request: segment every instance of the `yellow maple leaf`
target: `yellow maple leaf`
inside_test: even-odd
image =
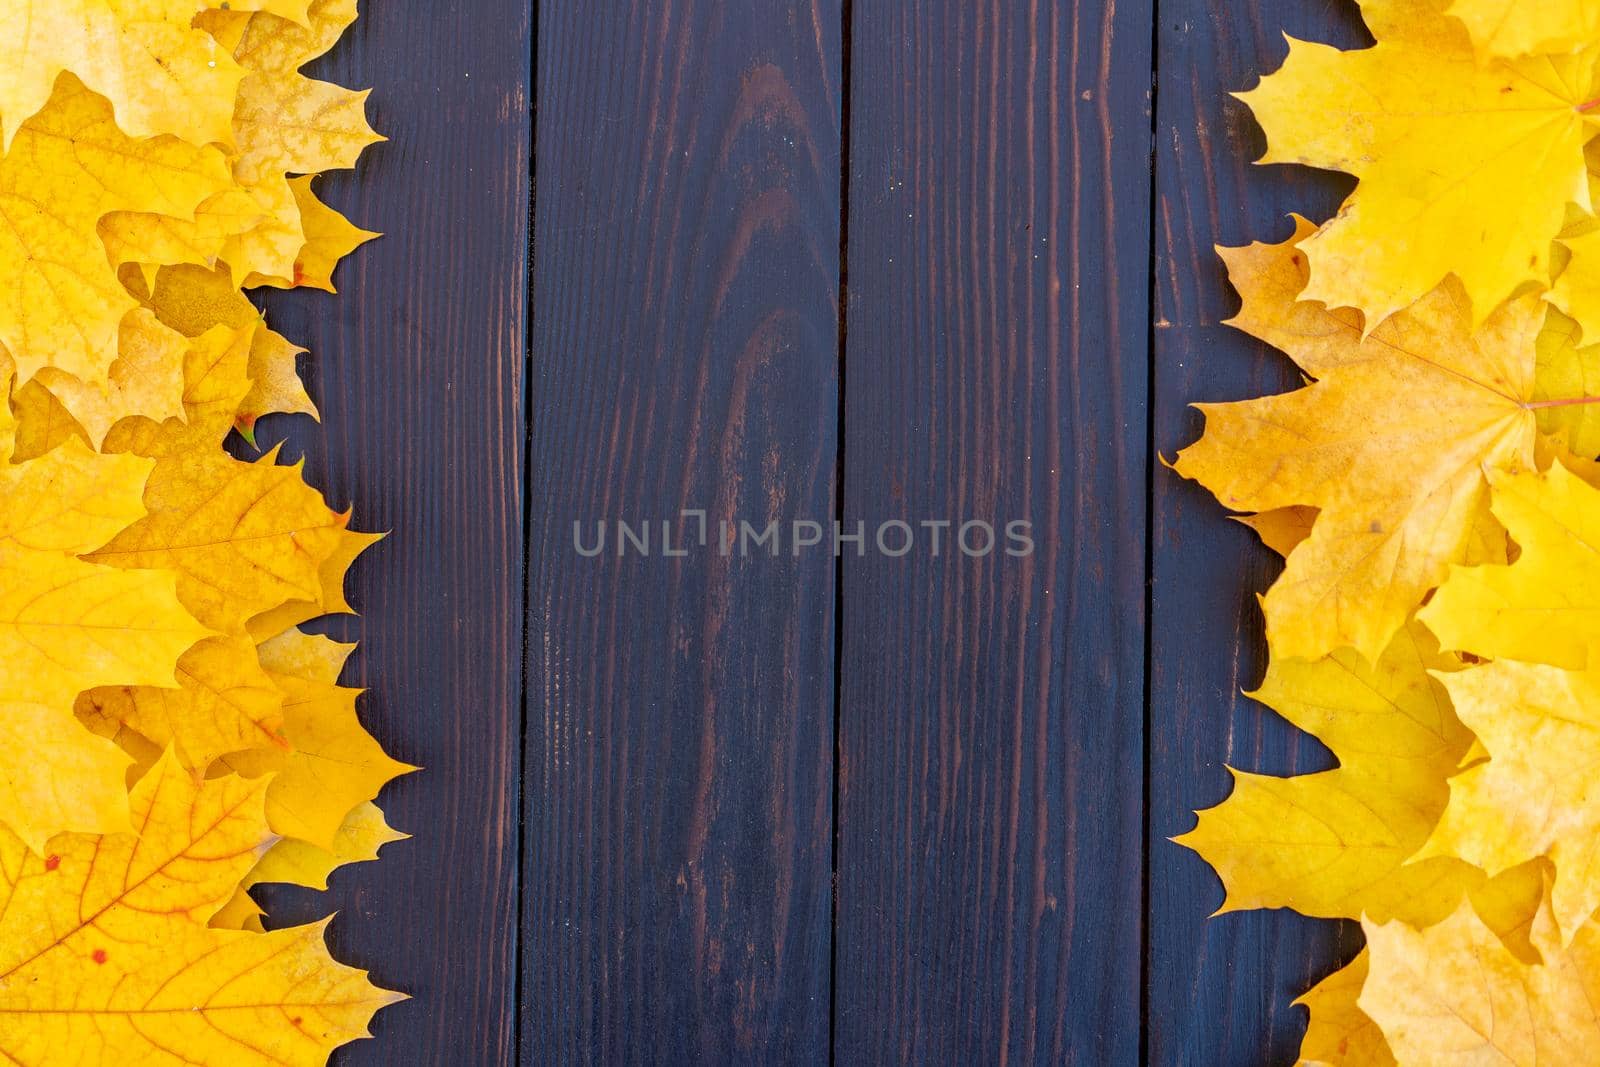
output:
[[[113,103],[119,125],[135,138],[171,133],[194,145],[231,141],[231,107],[244,72],[227,53],[195,25],[195,0],[0,0],[0,40],[7,42],[6,62],[0,65],[0,122],[4,128],[4,148],[10,149],[19,126],[42,109],[63,72],[70,72]]]
[[[1548,284],[1551,240],[1561,231],[1569,202],[1591,210],[1583,147],[1595,130],[1597,44],[1569,54],[1482,62],[1462,25],[1419,6],[1400,18],[1388,13],[1373,48],[1346,52],[1294,40],[1282,69],[1242,96],[1268,135],[1265,163],[1297,163],[1354,174],[1360,182],[1337,216],[1304,244],[1312,266],[1304,297],[1330,306],[1360,308],[1369,328],[1429,294],[1448,276],[1457,277],[1480,322],[1524,283]]]
[[[339,262],[357,248],[381,235],[355,226],[341,214],[322,203],[311,188],[312,176],[305,176],[289,180],[298,207],[305,241],[295,260],[292,274],[287,277],[256,273],[247,278],[247,284],[285,288],[307,286],[335,293],[332,276]]]
[[[141,212],[115,212],[102,219],[98,230],[113,265],[137,265],[148,290],[161,266],[191,264],[210,269],[225,263],[235,286],[262,274],[287,274],[306,242],[303,222],[291,185],[280,175],[252,185],[234,185],[200,203],[191,219]]]
[[[1277,509],[1259,513],[1235,516],[1235,520],[1252,529],[1269,549],[1285,557],[1310,536],[1318,513],[1315,508],[1297,506]],[[1507,558],[1507,544],[1505,532],[1489,514],[1480,512],[1469,535],[1462,561],[1468,565],[1487,563],[1505,563]]]
[[[149,513],[84,559],[126,570],[163,569],[178,574],[178,597],[194,616],[220,633],[243,633],[248,618],[291,601],[319,598],[322,588],[320,568],[340,545],[349,516],[328,510],[320,494],[304,483],[300,466],[279,466],[273,453],[254,463],[240,462],[220,452],[181,450],[159,458],[147,484],[144,500]]]
[[[164,326],[146,309],[137,309],[125,315],[120,324],[117,357],[110,367],[107,384],[102,388],[63,374],[54,368],[46,368],[35,378],[59,399],[87,433],[91,443],[98,445],[116,421],[134,414],[160,419],[179,416],[182,411],[182,368],[185,343],[180,334]]]
[[[148,462],[134,457],[97,456],[73,441],[45,456],[0,470],[0,497],[8,504],[0,513],[0,700],[69,708],[78,691],[102,685],[170,683],[178,656],[211,633],[181,606],[172,574],[153,571],[126,572],[80,559],[77,555],[142,508],[128,501],[141,487]]]
[[[1542,960],[1533,966],[1510,951],[1470,907],[1463,905],[1451,918],[1420,932],[1404,923],[1362,923],[1369,943],[1369,972],[1358,1002],[1361,1010],[1376,1021],[1399,1062],[1444,1067],[1498,1064],[1520,1067],[1600,1063],[1600,934],[1592,921],[1580,929],[1570,945],[1563,948],[1547,909],[1541,909],[1533,924],[1533,942]]]
[[[1295,1002],[1307,1008],[1310,1018],[1300,1049],[1298,1067],[1396,1067],[1396,1061],[1379,1027],[1358,1005],[1358,998],[1368,974],[1368,955],[1364,949],[1349,964],[1330,975]]]
[[[320,595],[317,599],[289,601],[272,610],[253,617],[248,624],[249,632],[261,642],[310,620],[324,616],[354,613],[354,608],[345,596],[346,575],[356,559],[385,535],[344,530],[335,549],[319,567]]]
[[[0,1052],[16,1063],[122,1064],[180,1062],[218,1067],[260,1064],[320,1066],[333,1048],[362,1036],[374,1012],[401,998],[371,986],[363,972],[342,966],[327,956],[322,924],[262,934],[208,928],[206,924],[229,899],[237,883],[272,840],[263,816],[264,784],[231,776],[199,782],[168,756],[133,789],[130,802],[138,834],[59,835],[37,854],[0,828],[0,893],[8,902],[0,917]]]
[[[305,25],[267,13],[208,11],[195,19],[248,71],[239,88],[234,125],[239,152],[233,169],[241,184],[255,185],[290,174],[311,174],[352,166],[363,149],[382,140],[367,123],[364,112],[367,94],[305,77],[298,70],[332,46],[356,17],[356,0],[316,0],[310,6]]]
[[[118,354],[119,324],[138,304],[118,280],[96,228],[100,219],[114,210],[137,210],[184,217],[231,182],[225,158],[215,148],[197,148],[168,137],[142,141],[128,137],[115,125],[109,104],[70,76],[63,76],[47,107],[24,124],[0,165],[0,215],[9,224],[0,228],[0,266],[10,281],[0,291],[0,339],[24,381],[49,366],[91,385],[103,385]]]
[[[87,552],[143,516],[142,488],[154,464],[140,457],[98,455],[80,444],[70,443],[36,460],[0,464],[0,497],[6,504],[0,511],[0,552],[56,553],[69,557]]]
[[[158,684],[171,679],[171,665],[184,648],[207,635],[175,601],[171,574],[124,573],[50,553],[7,552],[0,555],[0,658],[4,658],[4,699],[57,705],[70,701],[81,688],[127,680],[140,684]]]
[[[1579,327],[1572,319],[1558,311],[1551,311],[1538,340],[1534,401],[1541,431],[1552,437],[1559,437],[1576,456],[1591,460],[1600,457],[1600,403],[1570,403],[1570,398],[1600,397],[1600,344],[1581,345]]]
[[[0,819],[34,847],[58,830],[108,831],[126,825],[126,802],[121,783],[128,760],[111,745],[89,733],[72,718],[70,707],[78,691],[103,684],[170,684],[179,655],[209,633],[178,602],[173,575],[154,572],[126,573],[80,560],[79,555],[144,515],[140,494],[151,464],[135,456],[97,456],[75,439],[27,462],[0,463],[0,648]]]
[[[67,829],[89,833],[112,832],[128,828],[125,774],[132,760],[113,743],[92,735],[58,706],[0,700],[0,822],[29,847],[40,851],[50,836]]]
[[[354,23],[358,15],[358,0],[310,0],[303,4],[303,16],[291,12],[275,11],[261,5],[216,5],[196,17],[195,24],[204,29],[252,72],[290,73],[328,52]],[[297,4],[301,0],[285,0]]]
[[[236,423],[241,402],[251,388],[246,369],[258,334],[262,328],[258,323],[237,330],[220,325],[195,338],[181,341],[182,395],[179,415],[160,420],[139,414],[118,420],[106,434],[101,449],[108,453],[132,453],[161,461],[189,452],[201,455],[214,455]]]
[[[1507,661],[1478,666],[1442,679],[1461,718],[1487,749],[1489,757],[1451,779],[1449,802],[1421,855],[1459,857],[1493,874],[1547,855],[1555,868],[1550,892],[1552,919],[1569,938],[1600,908],[1600,819],[1592,800],[1592,781],[1600,760],[1600,675]]]
[[[368,801],[358,804],[346,817],[335,836],[331,849],[325,849],[306,841],[286,838],[276,843],[262,858],[245,880],[246,885],[274,883],[291,884],[316,889],[327,889],[329,876],[338,868],[352,863],[376,860],[383,845],[408,839],[409,835],[393,830],[376,804]]]
[[[14,394],[13,402],[19,422],[19,457],[41,455],[69,437],[76,436],[92,447],[100,446],[112,424],[138,414],[158,420],[182,416],[184,337],[159,322],[149,310],[138,309],[126,315],[120,324],[117,356],[110,367],[106,384],[97,387],[48,366]],[[31,440],[27,448],[20,447],[24,435]]]
[[[1313,660],[1345,646],[1375,659],[1422,598],[1469,552],[1486,495],[1485,468],[1533,464],[1537,431],[1535,342],[1545,317],[1544,305],[1532,295],[1506,303],[1475,330],[1464,294],[1451,280],[1363,338],[1358,314],[1293,299],[1307,266],[1296,244],[1308,232],[1303,222],[1296,237],[1281,245],[1257,245],[1225,253],[1245,306],[1232,324],[1281,348],[1317,381],[1297,392],[1238,403],[1198,405],[1207,417],[1205,434],[1177,458],[1176,471],[1203,484],[1232,510],[1254,512],[1301,506],[1319,511],[1309,538],[1289,553],[1285,572],[1264,598],[1269,643],[1277,655]]]
[[[96,733],[115,737],[120,726],[132,729],[159,747],[171,745],[183,765],[202,772],[221,756],[252,747],[289,747],[283,728],[283,696],[259,665],[254,642],[240,637],[219,637],[204,641],[187,651],[176,666],[176,687],[123,686],[94,689],[78,697],[77,714],[95,725]]]
[[[274,844],[245,878],[232,900],[210,920],[212,925],[223,928],[261,930],[262,911],[247,891],[254,886],[272,883],[297,885],[319,890],[327,890],[329,877],[337,869],[345,865],[376,860],[383,846],[410,837],[389,827],[381,810],[372,802],[364,802],[351,811],[338,831],[331,850],[300,840],[285,838]]]
[[[190,263],[212,268],[230,245],[270,224],[270,210],[253,190],[232,186],[206,199],[196,207],[193,219],[143,212],[116,212],[103,217],[98,228],[110,262],[115,265],[138,264],[145,268],[147,276],[162,265]]]
[[[1448,914],[1482,876],[1447,856],[1407,863],[1426,841],[1449,796],[1447,781],[1472,743],[1434,673],[1456,669],[1419,624],[1403,629],[1373,666],[1348,649],[1314,662],[1274,658],[1255,697],[1327,745],[1339,760],[1338,769],[1286,779],[1234,771],[1234,791],[1222,805],[1201,813],[1196,829],[1176,840],[1198,852],[1219,873],[1228,894],[1221,911],[1281,907],[1321,917],[1402,916],[1414,923],[1434,922]]]
[[[185,355],[183,366],[184,389],[183,398],[184,425],[181,430],[169,422],[164,428],[172,440],[156,455],[171,455],[181,439],[184,446],[199,450],[220,446],[237,421],[239,412],[252,387],[247,372],[259,335],[266,328],[257,321],[240,327],[216,326],[192,340]]]
[[[268,413],[305,413],[317,418],[317,411],[296,371],[296,358],[305,351],[261,324],[260,311],[233,286],[227,270],[207,270],[194,266],[178,266],[161,270],[147,301],[161,321],[189,337],[199,337],[219,324],[241,329],[253,324],[259,325],[251,350],[247,373],[252,385],[240,405],[239,422],[246,428]]]
[[[223,765],[246,776],[275,775],[267,795],[268,820],[276,832],[333,852],[341,826],[358,805],[374,799],[387,782],[416,768],[390,758],[360,724],[355,705],[361,691],[337,685],[337,679],[353,646],[291,630],[259,646],[262,665],[284,696],[284,731],[293,751],[256,749],[224,758]]]
[[[1480,51],[1491,56],[1515,58],[1541,53],[1574,52],[1600,37],[1600,8],[1585,0],[1452,0],[1447,12],[1462,21]]]
[[[356,0],[312,0],[301,19],[271,10],[207,10],[196,20],[250,72],[241,86],[233,124],[238,150],[232,162],[235,179],[257,203],[263,221],[226,239],[215,254],[228,264],[234,284],[289,286],[312,284],[328,287],[336,260],[368,237],[310,195],[310,178],[326,170],[349,167],[366,147],[381,140],[365,120],[366,95],[303,76],[299,68],[329,49],[356,18]],[[200,243],[186,260],[210,266],[209,247]]]
[[[1495,659],[1504,658],[1583,669],[1600,639],[1600,493],[1558,462],[1545,472],[1528,470],[1491,472],[1493,512],[1521,549],[1516,561],[1505,566],[1456,567],[1419,616],[1446,648]]]
[[[1371,962],[1365,949],[1350,964],[1325,978],[1295,1003],[1308,1008],[1310,1019],[1300,1052],[1301,1067],[1391,1067],[1397,1062],[1379,1025],[1359,1005]],[[1542,860],[1511,869],[1478,885],[1470,894],[1471,909],[1505,952],[1524,965],[1537,964],[1541,959],[1530,938],[1545,895],[1549,870]]]
[[[277,276],[292,272],[294,263],[305,243],[304,224],[291,187],[283,175],[273,175],[260,182],[244,187],[261,214],[261,220],[253,226],[227,238],[216,255],[229,269],[230,283],[236,287],[245,285],[249,279],[262,275]],[[191,258],[190,262],[202,265],[210,265],[201,259]]]

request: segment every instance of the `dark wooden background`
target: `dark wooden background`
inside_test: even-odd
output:
[[[397,756],[428,767],[384,794],[391,820],[417,838],[337,876],[330,894],[275,893],[276,921],[303,921],[337,906],[336,951],[416,998],[379,1016],[377,1038],[340,1053],[340,1064],[1251,1064],[1292,1062],[1303,1019],[1289,1001],[1356,949],[1351,930],[1271,912],[1207,920],[1222,892],[1203,862],[1166,841],[1228,790],[1224,763],[1280,773],[1326,766],[1327,754],[1239,695],[1263,669],[1255,595],[1272,579],[1272,560],[1206,496],[1159,465],[1198,432],[1188,404],[1289,388],[1288,363],[1218,324],[1235,306],[1211,246],[1287,235],[1289,210],[1325,217],[1348,187],[1333,176],[1249,168],[1262,136],[1227,96],[1282,60],[1283,32],[1350,45],[1364,36],[1349,0],[542,0],[368,0],[360,26],[315,72],[374,90],[372,116],[391,140],[323,189],[360,222],[390,233],[342,268],[342,297],[272,294],[273,323],[312,349],[309,375],[325,424],[278,421],[262,432],[309,456],[309,474],[368,528],[394,531],[353,573],[366,720]],[[686,508],[747,521],[1030,520],[1039,548],[1029,560],[946,554],[582,559],[572,548],[572,522],[670,519]]]

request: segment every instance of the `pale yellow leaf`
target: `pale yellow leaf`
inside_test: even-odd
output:
[[[1557,463],[1544,473],[1529,470],[1491,472],[1494,512],[1521,550],[1516,560],[1508,566],[1456,567],[1419,616],[1447,648],[1492,658],[1508,658],[1574,669],[1583,669],[1600,640],[1600,492]]]
[[[197,207],[231,183],[224,155],[214,148],[197,148],[170,138],[135,141],[116,127],[108,104],[69,76],[63,78],[48,107],[25,124],[0,165],[0,264],[10,282],[0,290],[0,339],[24,381],[48,366],[94,386],[104,383],[118,352],[118,329],[136,303],[120,283],[96,228],[100,219],[114,211],[143,211],[190,219]]]
[[[20,124],[43,108],[61,73],[69,71],[112,102],[119,125],[136,138],[170,133],[196,145],[231,141],[230,112],[243,71],[211,37],[193,26],[198,5],[192,0],[0,0],[0,39],[6,42],[7,63],[0,64],[0,122],[5,132],[4,145],[9,148]]]
[[[1509,951],[1469,907],[1464,905],[1444,923],[1419,931],[1401,922],[1363,924],[1370,948],[1369,974],[1357,1004],[1376,1021],[1399,1062],[1434,1067],[1562,1067],[1600,1062],[1600,929],[1589,922],[1563,950],[1545,913],[1535,923],[1534,940],[1543,962],[1532,966]]]

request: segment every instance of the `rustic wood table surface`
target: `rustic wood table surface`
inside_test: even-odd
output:
[[[339,910],[335,950],[416,999],[381,1014],[377,1039],[344,1050],[339,1064],[1154,1064],[1190,1067],[1291,1062],[1303,1022],[1291,1000],[1357,948],[1352,930],[1272,912],[1208,919],[1222,889],[1200,859],[1166,841],[1228,790],[1227,764],[1280,773],[1327,766],[1327,753],[1242,696],[1264,666],[1255,600],[1276,566],[1247,532],[1159,463],[1198,433],[1190,401],[1232,399],[1293,386],[1289,363],[1220,324],[1236,306],[1211,246],[1286,237],[1290,210],[1326,218],[1349,186],[1329,174],[1250,167],[1263,139],[1229,91],[1248,87],[1286,53],[1282,32],[1352,46],[1365,37],[1349,0],[589,0],[369,0],[354,34],[313,70],[374,91],[371,115],[391,140],[323,188],[360,223],[389,233],[342,268],[340,297],[272,294],[273,323],[312,349],[308,375],[325,420],[266,424],[362,528],[393,531],[353,572],[363,647],[353,665],[368,723],[397,757],[427,766],[385,792],[391,820],[416,838],[336,877],[332,893],[276,892],[269,901],[280,924]],[[1031,558],[833,553],[584,557],[573,549],[573,522],[671,519],[687,508],[748,521],[1029,520],[1038,543]]]

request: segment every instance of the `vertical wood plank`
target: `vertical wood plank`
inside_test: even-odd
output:
[[[922,547],[902,558],[844,556],[836,1062],[1135,1064],[1139,1054],[1149,166],[1150,4],[1093,0],[1047,4],[1011,0],[855,0],[852,36],[845,525],[900,519],[918,526]],[[1030,558],[966,557],[947,539],[935,559],[922,521],[1030,521],[1038,549]]]
[[[834,567],[826,550],[790,554],[789,523],[831,520],[836,457],[841,21],[837,0],[777,5],[688,1],[602,5],[552,0],[540,4],[530,569],[522,1060],[529,1063],[815,1063],[827,1053],[829,986]],[[574,551],[574,525],[651,523],[651,556],[611,541],[595,559]],[[719,554],[720,521],[783,528],[781,554]],[[704,509],[712,543],[700,548],[684,509]],[[661,522],[672,522],[682,559],[662,556]]]
[[[1241,694],[1258,683],[1265,668],[1263,626],[1255,599],[1276,577],[1280,565],[1202,489],[1162,468],[1154,477],[1151,681],[1149,1063],[1184,1067],[1294,1062],[1305,1015],[1290,1002],[1355,951],[1360,931],[1283,912],[1251,912],[1206,919],[1224,899],[1218,879],[1197,856],[1167,840],[1193,827],[1193,810],[1218,804],[1231,788],[1226,766],[1277,774],[1301,773],[1331,765],[1321,745]],[[1354,3],[1269,0],[1243,5],[1222,0],[1161,0],[1158,71],[1154,438],[1161,454],[1170,457],[1197,437],[1203,422],[1188,404],[1253,397],[1297,388],[1298,373],[1284,356],[1221,324],[1239,306],[1212,246],[1285,239],[1292,231],[1291,210],[1319,220],[1331,216],[1350,184],[1339,176],[1291,167],[1251,168],[1266,143],[1246,108],[1225,93],[1250,88],[1287,54],[1282,34],[1353,47],[1365,40]]]
[[[518,760],[522,642],[522,524],[531,28],[528,5],[506,0],[368,2],[348,39],[309,72],[349,86],[374,88],[368,112],[389,141],[368,151],[357,171],[330,174],[318,188],[356,222],[389,235],[357,252],[338,272],[342,294],[268,293],[262,299],[273,325],[312,351],[303,366],[324,421],[270,419],[258,432],[265,445],[288,437],[287,455],[308,454],[307,476],[337,506],[353,505],[357,529],[392,531],[352,571],[351,594],[364,619],[325,625],[363,641],[346,681],[371,688],[360,704],[363,721],[395,756],[426,768],[390,786],[380,799],[392,823],[415,838],[386,848],[380,861],[338,871],[328,894],[278,890],[268,901],[275,924],[304,921],[339,910],[331,935],[335,954],[415,998],[378,1015],[376,1037],[338,1053],[337,1064],[503,1064],[514,1060]]]

